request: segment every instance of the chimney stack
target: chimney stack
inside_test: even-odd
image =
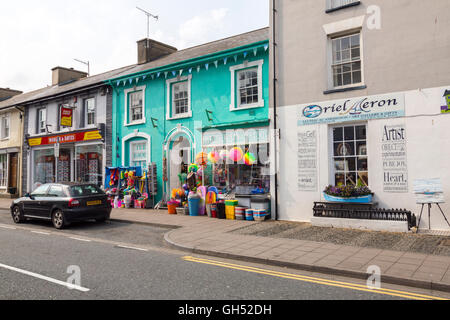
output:
[[[156,60],[160,58],[171,54],[177,51],[177,48],[171,46],[151,39],[144,39],[137,42],[138,46],[138,64],[144,64]]]
[[[6,100],[13,97],[14,96],[24,93],[22,91],[14,90],[13,90],[9,88],[0,88],[0,101]]]
[[[52,86],[57,85],[65,84],[68,83],[87,77],[88,75],[86,72],[78,71],[71,68],[56,67],[52,69]]]

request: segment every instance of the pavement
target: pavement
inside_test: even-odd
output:
[[[195,217],[176,215],[170,215],[165,211],[125,209],[114,209],[111,215],[112,220],[163,227],[171,229],[164,236],[166,242],[174,248],[195,254],[199,254],[244,261],[313,272],[362,279],[368,279],[370,275],[369,268],[374,266],[379,268],[381,272],[381,283],[386,283],[446,292],[450,292],[450,257],[446,256],[352,246],[306,240],[281,238],[273,238],[261,236],[241,234],[234,231],[258,224],[258,222],[237,221],[212,219],[205,217]],[[0,208],[8,208],[11,201],[0,200]]]

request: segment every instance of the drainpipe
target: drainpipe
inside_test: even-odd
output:
[[[273,102],[274,124],[275,137],[274,142],[274,148],[275,156],[274,154],[275,168],[275,220],[277,221],[279,216],[278,203],[278,164],[277,157],[276,153],[278,148],[277,137],[278,133],[277,120],[277,81],[276,70],[277,72],[276,63],[276,12],[277,14],[276,5],[276,0],[273,0],[272,25],[272,29],[273,35],[272,33],[273,49]]]

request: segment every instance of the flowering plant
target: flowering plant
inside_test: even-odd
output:
[[[359,197],[366,196],[373,194],[371,190],[366,186],[359,187],[357,186],[351,185],[339,187],[329,185],[324,191],[325,194],[336,197],[349,198]]]

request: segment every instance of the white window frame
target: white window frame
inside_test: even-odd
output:
[[[174,120],[187,118],[191,118],[192,116],[191,94],[191,90],[192,74],[187,76],[178,77],[166,80],[166,89],[167,93],[166,106],[167,111],[166,116],[166,120]],[[179,82],[188,82],[188,112],[181,114],[175,115],[174,111],[175,107],[173,103],[173,98],[172,89],[173,85]]]
[[[3,178],[4,179],[0,179],[0,189],[4,190],[8,188],[9,182],[9,155],[5,153],[6,154],[1,154],[0,157],[3,156],[5,157],[5,165],[3,169]],[[5,185],[2,184],[2,180],[5,182]]]
[[[126,145],[129,140],[136,138],[142,138],[146,140],[147,142],[147,164],[151,164],[151,145],[152,147],[151,140],[151,136],[145,133],[140,132],[136,132],[131,134],[130,134],[123,138],[122,141],[122,166],[126,166],[126,155],[125,157],[126,151]],[[131,158],[130,156],[130,160],[131,162]]]
[[[265,107],[265,102],[263,98],[263,69],[264,61],[262,58],[261,60],[251,61],[252,62],[246,61],[242,64],[233,66],[229,68],[231,75],[231,96],[230,111],[234,112],[244,110]],[[254,67],[258,67],[258,102],[240,107],[240,102],[235,99],[239,96],[237,92],[240,88],[236,88],[237,79],[236,76],[238,71],[245,69],[253,68]]]
[[[338,0],[342,2],[339,4],[337,4],[333,3],[337,0],[326,0],[327,4],[326,2],[327,10],[329,10],[343,8],[344,8],[352,4],[355,4],[360,3],[360,0]]]
[[[93,98],[88,98],[84,100],[84,117],[85,121],[84,125],[86,128],[95,127],[97,126],[97,103],[95,97],[91,97]],[[88,101],[92,101],[90,100],[94,101],[94,122],[93,124],[89,124],[88,121],[89,117],[88,119]]]
[[[369,161],[371,157],[370,153],[369,138],[369,124],[366,122],[357,122],[353,123],[350,122],[346,123],[338,123],[328,126],[329,134],[329,162],[330,182],[331,186],[336,184],[336,174],[335,161],[334,163],[335,158],[341,158],[334,155],[334,142],[335,144],[333,132],[335,128],[356,127],[361,126],[365,126],[366,130],[366,156],[360,156],[362,157],[366,157]],[[368,166],[367,170],[369,182],[369,188],[372,180],[370,174],[370,162],[368,162]],[[355,157],[357,161],[358,156],[355,144]],[[357,163],[356,161],[356,173],[358,173]],[[355,136],[353,141],[358,141]]]
[[[134,141],[130,142],[129,146],[130,150],[130,161],[129,166],[134,167],[134,166],[138,167],[135,165],[135,161],[143,162],[144,161],[146,162],[146,166],[148,166],[148,152],[147,148],[149,147],[148,140],[144,139],[136,141]],[[144,145],[145,143],[147,155],[146,153],[145,159],[136,159],[134,158],[134,154],[133,152],[136,145]],[[143,168],[144,170],[147,168]]]
[[[349,32],[345,34],[337,36],[329,37],[328,42],[329,40],[329,50],[330,50],[329,54],[330,60],[328,66],[329,83],[329,87],[331,90],[336,89],[345,89],[349,88],[358,87],[364,85],[364,71],[363,54],[362,33],[361,29],[357,31]],[[359,60],[349,61],[348,63],[360,62],[361,74],[361,81],[357,83],[353,83],[348,85],[334,86],[334,73],[333,66],[334,68],[333,56],[334,52],[333,51],[333,41],[344,38],[350,38],[355,35],[359,35],[360,51],[360,55]],[[342,65],[347,63],[340,63]],[[351,53],[351,48],[350,51]]]
[[[7,114],[3,114],[0,116],[1,118],[1,122],[0,131],[1,129],[0,135],[0,139],[3,140],[7,140],[9,139],[11,135],[10,119],[10,115],[9,113]],[[4,119],[6,119],[8,130],[8,135],[4,135]]]
[[[37,111],[37,127],[38,134],[43,134],[47,132],[47,118],[48,120],[47,113],[47,108],[38,108]],[[41,111],[43,111],[45,112],[45,116],[44,127],[41,127]]]
[[[139,125],[142,124],[146,124],[146,105],[145,101],[146,91],[146,86],[144,85],[145,86],[141,86],[128,89],[124,91],[125,98],[124,119],[124,126],[128,127],[129,126]],[[137,121],[129,121],[128,116],[130,110],[130,106],[129,104],[130,100],[129,98],[129,94],[138,91],[142,91],[142,111],[143,117],[141,120]]]

